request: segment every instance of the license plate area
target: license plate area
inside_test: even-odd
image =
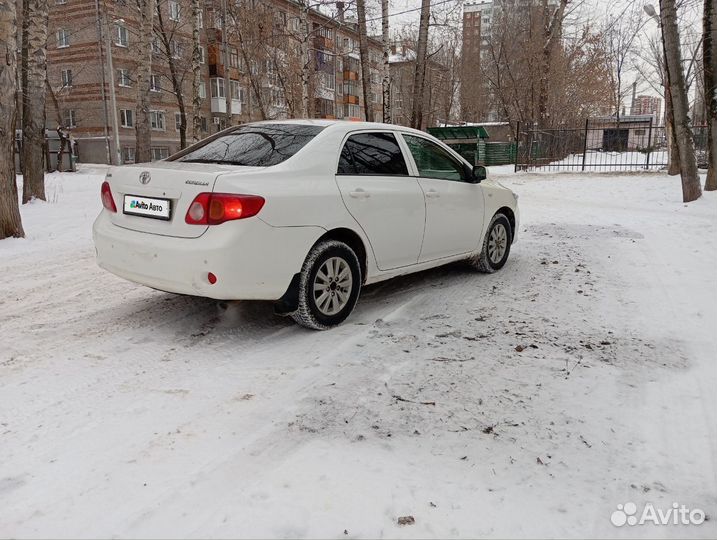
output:
[[[170,220],[171,216],[171,201],[168,199],[154,198],[128,194],[124,195],[123,214],[163,220]]]

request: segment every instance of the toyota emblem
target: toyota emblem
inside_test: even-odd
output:
[[[151,175],[148,171],[144,171],[140,174],[139,179],[140,183],[144,185],[149,183],[151,179]]]

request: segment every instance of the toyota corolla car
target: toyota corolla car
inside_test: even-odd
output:
[[[354,308],[363,285],[465,259],[481,272],[494,272],[505,265],[518,228],[517,195],[486,177],[485,167],[473,167],[449,147],[424,132],[394,125],[321,120],[283,120],[230,127],[163,161],[110,168],[101,189],[103,209],[94,224],[93,233],[99,266],[125,279],[163,291],[222,299],[257,299],[274,301],[277,313],[290,315],[300,324],[313,329],[327,329],[344,321]]]

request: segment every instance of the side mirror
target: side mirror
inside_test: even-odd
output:
[[[473,176],[475,183],[479,183],[487,178],[487,171],[486,167],[479,165],[475,165],[472,170]]]

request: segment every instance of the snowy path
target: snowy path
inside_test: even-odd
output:
[[[269,303],[228,304],[162,293],[124,282],[95,267],[89,227],[99,208],[100,173],[52,177],[53,204],[33,204],[22,210],[30,239],[0,241],[0,537],[277,537],[460,537],[493,536],[713,537],[717,535],[717,341],[713,332],[717,315],[717,199],[713,194],[687,207],[679,202],[679,180],[660,176],[506,176],[503,180],[519,193],[524,224],[508,265],[498,275],[480,275],[458,265],[367,287],[354,314],[344,326],[323,334],[307,331],[272,315]],[[618,504],[630,501],[668,509],[673,502],[704,510],[711,519],[700,526],[614,527],[608,519]],[[415,525],[397,526],[398,516],[414,515]]]

